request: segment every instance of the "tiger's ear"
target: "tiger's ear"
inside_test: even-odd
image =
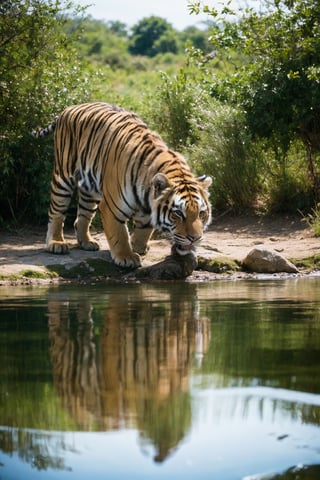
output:
[[[197,178],[198,181],[205,190],[209,190],[208,189],[212,183],[212,179],[211,177],[204,174],[204,175],[201,176]]]
[[[170,186],[170,184],[169,180],[165,174],[161,173],[157,173],[153,178],[152,180],[152,184],[154,188],[154,192],[155,198],[159,196],[166,188]]]

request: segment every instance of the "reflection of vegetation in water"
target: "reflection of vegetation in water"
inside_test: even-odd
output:
[[[58,469],[65,469],[63,457],[52,452],[62,451],[66,448],[62,434],[59,438],[49,433],[36,432],[48,428],[48,418],[56,420],[55,429],[73,429],[74,423],[63,408],[52,384],[51,368],[48,351],[49,346],[46,320],[46,305],[42,302],[30,308],[26,305],[10,307],[1,310],[0,355],[0,424],[5,426],[0,428],[0,450],[8,454],[16,452],[19,457],[30,464],[37,470]]]
[[[318,480],[320,477],[320,465],[301,465],[293,467],[284,472],[284,473],[272,475],[262,475],[254,476],[254,480]],[[250,477],[247,478],[250,480]]]
[[[55,433],[53,434],[24,429],[6,428],[0,429],[0,448],[3,452],[11,454],[16,451],[20,459],[30,464],[35,470],[48,470],[49,468],[57,470],[70,470],[66,466],[63,456],[63,452],[67,451],[71,446],[66,445],[65,439],[63,434],[58,435]]]
[[[320,347],[320,314],[310,303],[310,311],[305,303],[280,301],[259,303],[247,301],[245,302],[213,303],[211,307],[207,306],[208,315],[211,319],[211,341],[197,378],[202,387],[209,386],[213,380],[210,374],[214,374],[214,388],[262,386],[314,393],[320,393],[319,369]],[[272,400],[274,411],[289,410],[292,418],[302,418],[305,423],[320,424],[320,407],[293,401],[289,402],[278,399]],[[260,398],[260,413],[262,418],[269,399]],[[244,409],[248,409],[252,399],[240,399]]]
[[[48,416],[52,418],[59,418],[61,422],[61,427],[70,428],[73,424],[61,407],[61,402],[56,396],[52,383],[52,372],[49,355],[49,344],[47,323],[46,319],[47,305],[42,301],[30,307],[26,304],[6,308],[1,310],[0,351],[0,389],[1,407],[0,421],[2,425],[8,425],[21,428],[46,429],[48,425]]]
[[[319,393],[320,386],[316,376],[319,365],[320,333],[320,314],[310,304],[310,312],[306,305],[293,301],[289,303],[283,302],[265,302],[261,304],[253,302],[238,302],[214,304],[207,309],[208,315],[212,320],[211,339],[210,346],[203,362],[202,372],[213,372],[221,374],[222,384],[218,386],[225,387],[234,385],[243,386],[250,385],[253,379],[259,379],[259,383],[271,386]]]

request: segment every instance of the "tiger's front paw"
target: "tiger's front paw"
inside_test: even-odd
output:
[[[149,248],[148,241],[152,235],[153,229],[148,227],[144,228],[138,228],[136,226],[130,238],[132,249],[135,252],[141,255],[145,255],[148,252]]]
[[[88,240],[90,241],[81,241],[83,242],[78,241],[79,248],[88,251],[96,251],[100,249],[99,243],[93,240]]]
[[[140,266],[141,266],[141,260],[139,254],[133,252],[129,255],[125,256],[116,256],[112,254],[113,259],[116,264],[122,267],[129,268],[136,268]]]
[[[68,254],[69,252],[69,248],[67,243],[63,241],[50,241],[46,246],[46,251],[50,253],[57,254]]]
[[[149,245],[133,245],[132,247],[134,252],[135,252],[141,255],[146,255],[150,248]]]

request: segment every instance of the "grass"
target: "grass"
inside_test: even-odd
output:
[[[0,281],[13,282],[15,282],[27,279],[32,280],[48,280],[58,278],[59,276],[56,272],[52,271],[39,271],[37,270],[27,269],[19,272],[15,274],[11,274],[7,275],[3,274],[0,275]]]
[[[320,237],[320,203],[318,203],[311,211],[310,213],[303,217],[303,219],[309,226],[312,230],[314,234],[316,237]]]
[[[58,276],[56,272],[51,272],[49,271],[43,272],[30,269],[25,270],[20,272],[20,276],[31,279],[44,279],[57,278]]]
[[[293,259],[289,260],[298,268],[300,268],[307,269],[308,271],[319,270],[320,268],[320,254],[315,254],[315,255],[301,259]]]

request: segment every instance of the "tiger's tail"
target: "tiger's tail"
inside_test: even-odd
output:
[[[43,128],[39,127],[38,127],[31,132],[33,137],[38,138],[44,137],[50,134],[55,131],[57,121],[59,117],[58,115],[50,124]]]

